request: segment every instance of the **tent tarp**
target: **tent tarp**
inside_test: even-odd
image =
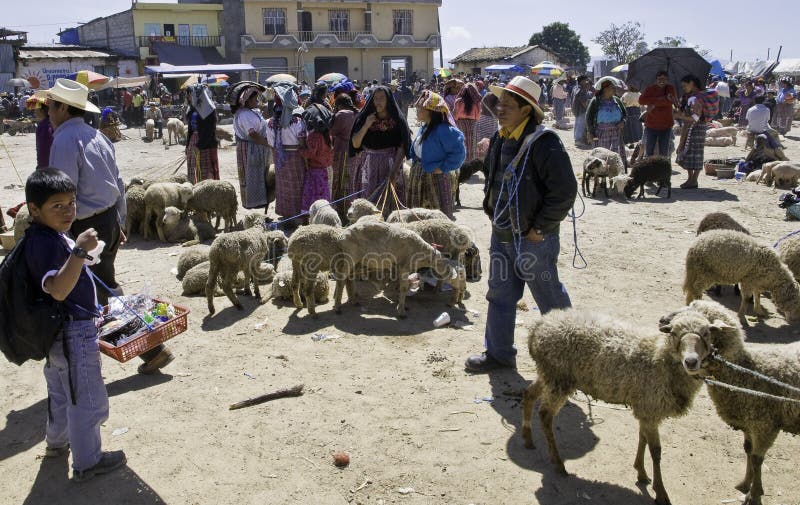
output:
[[[492,65],[484,68],[487,71],[504,71],[519,72],[523,72],[525,68],[523,68],[518,65]]]
[[[800,76],[800,58],[792,58],[788,59],[781,60],[779,64],[773,69],[773,73],[781,75]]]
[[[154,66],[146,66],[146,71],[151,74],[155,73],[166,74],[185,73],[208,74],[235,72],[240,72],[244,71],[255,70],[251,64],[196,65],[176,66],[165,64]]]
[[[110,88],[126,88],[147,86],[151,80],[151,76],[139,76],[135,77],[121,77],[113,78],[97,90],[100,90]]]

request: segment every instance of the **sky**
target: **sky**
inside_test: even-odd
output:
[[[444,0],[440,12],[444,57],[449,59],[472,47],[511,46],[525,45],[532,34],[553,21],[566,22],[578,33],[593,57],[602,56],[602,50],[590,40],[614,23],[619,25],[627,21],[638,21],[649,45],[666,36],[682,36],[691,44],[710,50],[713,56],[723,61],[730,59],[731,51],[735,60],[767,59],[768,48],[774,60],[779,46],[783,45],[782,57],[800,57],[800,38],[796,33],[796,16],[784,11],[784,15],[759,16],[751,9],[742,9],[745,0],[726,2],[699,2],[695,0],[671,0],[664,2],[665,8],[654,8],[655,3],[644,0],[615,0],[611,2],[600,2],[596,0],[566,0],[535,3],[531,0]],[[53,42],[59,30],[128,9],[131,4],[131,0],[70,0],[67,8],[63,0],[36,0],[35,10],[23,8],[4,9],[0,26],[27,31],[30,42]],[[697,18],[698,14],[712,16],[712,20]],[[0,4],[11,3],[12,0],[0,0]],[[161,0],[168,4],[175,1]]]

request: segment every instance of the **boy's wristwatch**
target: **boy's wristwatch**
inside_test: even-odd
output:
[[[85,249],[75,246],[72,250],[72,254],[81,259],[93,259],[88,253]]]

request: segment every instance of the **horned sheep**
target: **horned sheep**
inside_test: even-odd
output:
[[[753,296],[755,313],[762,316],[766,313],[760,303],[760,292],[770,290],[773,303],[789,322],[797,320],[800,316],[800,287],[787,266],[781,262],[777,254],[771,247],[758,243],[753,237],[736,231],[726,230],[711,230],[701,234],[690,248],[686,256],[686,271],[683,287],[687,305],[693,301],[701,298],[704,290],[715,284],[741,284],[742,299],[739,309],[739,316],[744,318],[749,296]]]
[[[691,336],[713,330],[705,319],[699,318],[680,332],[675,331],[668,335],[650,334],[607,315],[583,310],[568,309],[552,311],[535,322],[529,332],[529,350],[537,368],[537,380],[524,392],[522,432],[526,447],[533,448],[531,422],[533,406],[537,399],[541,400],[538,413],[547,442],[551,461],[560,473],[567,474],[556,445],[552,427],[554,418],[569,396],[579,389],[591,397],[610,403],[629,405],[633,415],[639,422],[639,442],[634,464],[640,483],[649,481],[644,465],[644,449],[648,446],[653,463],[655,502],[660,505],[669,504],[669,498],[662,479],[660,466],[661,452],[659,425],[664,419],[685,415],[702,384],[685,372],[686,361],[695,359],[697,342]]]
[[[714,302],[696,300],[683,310],[661,317],[661,331],[673,333],[681,332],[681,315],[690,312],[702,315],[710,326],[722,329],[697,336],[705,353],[699,357],[698,364],[694,369],[686,368],[688,376],[712,377],[717,381],[775,396],[786,396],[786,390],[776,385],[732,369],[724,363],[710,355],[713,348],[724,361],[741,366],[795,387],[800,387],[800,354],[796,350],[764,351],[748,348],[744,344],[744,335],[735,313]],[[766,453],[773,444],[780,431],[798,435],[800,431],[800,404],[793,402],[783,402],[768,398],[709,384],[708,393],[720,418],[734,429],[743,431],[746,460],[745,476],[735,488],[745,494],[744,505],[761,505],[764,492],[762,481],[762,466]]]

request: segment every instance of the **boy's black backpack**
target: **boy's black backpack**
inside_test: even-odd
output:
[[[20,365],[29,359],[40,360],[46,358],[55,339],[62,328],[64,317],[62,305],[44,293],[29,273],[25,253],[26,237],[23,237],[5,258],[0,266],[0,350],[10,362]]]

